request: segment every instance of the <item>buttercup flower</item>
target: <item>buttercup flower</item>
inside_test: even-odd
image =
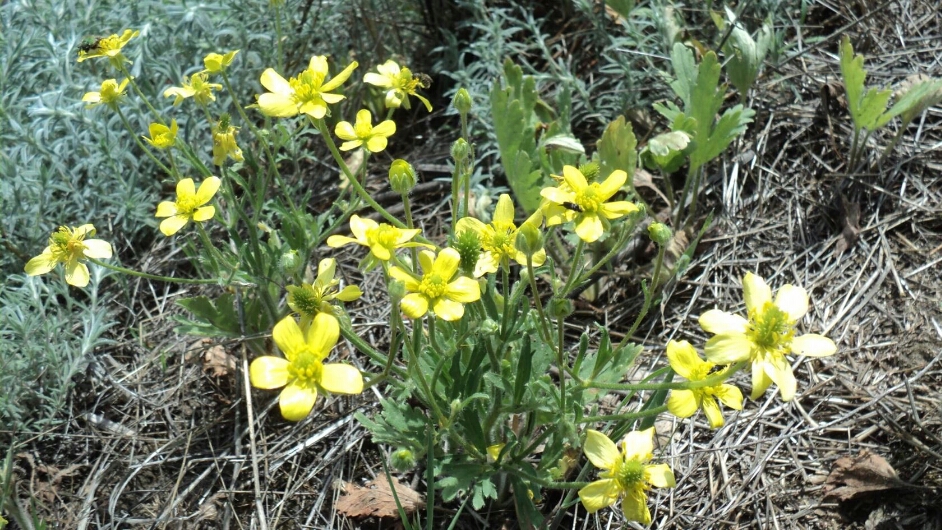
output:
[[[174,118],[171,122],[170,127],[157,123],[151,123],[149,127],[150,137],[145,136],[143,139],[153,146],[158,149],[168,149],[174,145],[178,131],[178,125]]]
[[[337,248],[350,243],[354,243],[369,247],[372,255],[378,260],[387,261],[391,258],[394,250],[398,248],[404,248],[420,246],[431,246],[420,243],[413,243],[409,241],[420,233],[420,229],[401,229],[385,223],[380,224],[370,219],[352,215],[350,221],[350,228],[355,238],[337,235],[331,236],[327,239],[327,245],[332,248]]]
[[[164,201],[158,204],[156,215],[157,218],[167,217],[160,224],[160,231],[167,236],[171,236],[177,232],[190,221],[201,222],[211,219],[214,215],[215,209],[213,205],[206,206],[218,190],[221,180],[217,177],[208,177],[201,184],[197,192],[192,178],[186,178],[177,183],[176,189],[177,197],[176,202]]]
[[[163,92],[164,97],[175,97],[173,104],[175,106],[179,105],[185,98],[193,97],[196,102],[201,105],[205,105],[212,101],[216,101],[212,90],[219,90],[223,88],[221,84],[208,82],[208,74],[205,72],[198,72],[189,77],[184,76],[181,87],[170,87]]]
[[[588,429],[584,452],[593,465],[604,470],[599,476],[598,480],[579,490],[580,501],[589,513],[594,513],[600,509],[613,505],[622,495],[622,509],[627,520],[649,525],[652,519],[647,504],[646,491],[652,487],[665,488],[675,487],[675,479],[669,466],[665,464],[646,465],[653,457],[653,445],[654,427],[641,431],[633,431],[628,433],[618,446],[603,433]]]
[[[544,188],[541,192],[541,196],[550,201],[544,208],[548,226],[574,221],[576,234],[585,242],[595,242],[608,229],[609,221],[639,210],[636,205],[627,201],[605,202],[616,193],[627,180],[627,172],[620,170],[613,171],[603,182],[588,183],[585,176],[575,167],[566,165],[563,169],[563,186],[552,188]]]
[[[103,81],[99,92],[89,92],[83,95],[82,101],[88,103],[85,108],[91,108],[101,104],[105,104],[114,110],[125,96],[125,90],[130,80],[126,78],[119,84],[115,78]]]
[[[241,150],[237,144],[235,138],[238,128],[230,125],[230,118],[228,114],[224,114],[216,125],[212,128],[213,144],[213,164],[221,166],[225,160],[227,156],[238,162],[242,162],[244,158]]]
[[[705,345],[706,358],[717,364],[728,364],[749,360],[752,364],[752,399],[758,399],[773,382],[778,385],[783,402],[791,400],[796,393],[796,383],[791,366],[785,356],[789,353],[813,357],[829,356],[836,352],[836,345],[832,340],[817,334],[795,336],[797,323],[807,313],[809,301],[807,293],[803,288],[787,284],[780,288],[773,302],[770,286],[760,277],[750,272],[742,280],[747,318],[715,309],[705,312],[698,320],[704,330],[715,335]]]
[[[131,62],[122,55],[121,50],[132,38],[137,37],[140,33],[139,31],[125,30],[120,37],[116,33],[107,37],[87,39],[80,44],[78,54],[77,62],[82,62],[88,59],[99,57],[107,57],[112,64],[117,68],[124,62]]]
[[[312,284],[303,284],[299,286],[290,285],[285,288],[289,291],[287,302],[290,308],[301,315],[301,328],[305,329],[316,314],[323,312],[333,314],[332,301],[337,300],[344,302],[356,300],[363,294],[357,286],[349,285],[340,290],[336,289],[340,283],[340,279],[335,279],[336,261],[331,258],[320,260],[317,276]]]
[[[702,409],[707,417],[711,428],[719,428],[725,424],[717,399],[732,409],[742,410],[742,392],[735,386],[723,383],[715,385],[685,390],[672,390],[667,402],[668,410],[677,417],[686,418],[696,413],[698,409]],[[667,355],[671,368],[679,375],[691,381],[701,381],[708,377],[715,366],[712,362],[705,361],[700,358],[693,346],[686,341],[671,341],[667,345]]]
[[[328,109],[327,105],[339,102],[345,97],[341,95],[330,93],[348,79],[352,72],[359,65],[355,61],[335,77],[328,81],[328,64],[325,56],[313,56],[310,61],[309,67],[296,77],[286,80],[271,68],[266,69],[261,76],[261,84],[271,92],[258,95],[258,105],[263,114],[274,117],[291,117],[304,113],[316,119],[320,119],[327,115]]]
[[[104,259],[112,257],[112,248],[110,244],[102,240],[96,239],[86,239],[87,236],[94,236],[95,232],[94,225],[86,224],[74,229],[63,226],[51,235],[47,246],[40,255],[33,258],[26,264],[25,271],[30,277],[50,272],[59,262],[65,266],[65,279],[68,284],[78,287],[85,287],[89,282],[89,271],[87,266],[81,261],[87,258]]]
[[[227,67],[230,66],[239,50],[236,50],[228,52],[224,56],[217,53],[210,53],[204,57],[204,63],[206,70],[211,73],[215,73],[224,72]]]
[[[476,218],[468,217],[460,219],[456,225],[456,233],[461,233],[467,231],[477,234],[484,252],[477,261],[474,272],[474,277],[479,277],[487,273],[494,273],[502,266],[507,267],[511,258],[525,267],[527,263],[526,254],[516,247],[516,242],[518,229],[513,221],[515,209],[512,200],[508,194],[501,194],[498,201],[491,223],[485,224]],[[532,261],[534,266],[542,265],[547,257],[544,249],[533,254]],[[525,222],[539,225],[542,214],[538,212]]]
[[[480,299],[480,286],[475,280],[465,277],[456,277],[460,262],[460,255],[455,249],[445,248],[436,256],[432,251],[422,251],[419,255],[419,261],[424,275],[417,279],[413,275],[398,267],[390,267],[390,276],[403,282],[408,294],[402,299],[400,305],[407,316],[414,319],[423,317],[430,309],[439,317],[447,321],[458,321],[464,314],[463,304],[474,302]]]
[[[396,124],[391,120],[385,120],[373,128],[371,121],[371,114],[369,110],[363,109],[357,113],[355,126],[345,121],[339,122],[334,129],[337,136],[345,141],[340,147],[341,152],[354,149],[362,145],[371,153],[379,152],[385,149],[387,145],[387,138],[396,132]]]
[[[275,325],[271,336],[286,358],[265,356],[255,359],[250,366],[250,381],[255,388],[270,389],[284,387],[279,397],[279,407],[284,418],[291,421],[299,421],[305,418],[313,408],[319,391],[323,391],[341,394],[360,394],[363,389],[362,375],[355,367],[345,364],[324,364],[323,361],[338,341],[340,334],[339,324],[336,318],[326,313],[318,313],[314,319],[305,333],[290,315]]]
[[[409,95],[417,98],[424,104],[428,111],[432,112],[432,106],[426,98],[418,94],[416,90],[420,88],[429,88],[428,76],[414,75],[409,68],[400,68],[398,64],[390,59],[383,64],[377,66],[378,74],[370,72],[364,75],[364,82],[380,87],[388,89],[385,96],[385,103],[387,108],[397,108],[401,106],[410,110]]]

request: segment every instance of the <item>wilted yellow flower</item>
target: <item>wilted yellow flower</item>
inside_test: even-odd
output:
[[[606,202],[616,193],[627,180],[627,172],[620,170],[613,171],[603,182],[588,183],[584,175],[575,167],[567,165],[563,168],[563,185],[553,188],[544,188],[540,195],[551,202],[543,208],[549,226],[574,221],[576,234],[585,242],[595,242],[609,228],[609,220],[618,218],[638,210],[637,206],[627,201]]]
[[[470,231],[476,233],[481,243],[481,247],[484,251],[476,263],[474,274],[476,278],[488,273],[494,273],[502,266],[507,267],[511,259],[524,266],[528,263],[526,254],[516,247],[516,242],[518,229],[514,223],[515,208],[511,197],[507,194],[501,194],[498,201],[491,223],[487,224],[473,217],[461,218],[456,225],[456,233]],[[545,262],[546,256],[545,250],[541,249],[532,256],[533,266],[540,266]],[[537,225],[542,221],[542,214],[538,212],[525,222]]]
[[[86,239],[86,236],[95,236],[95,227],[89,223],[74,229],[63,226],[51,235],[47,246],[40,255],[33,258],[25,265],[25,272],[30,276],[40,275],[50,272],[59,262],[65,266],[65,279],[68,284],[78,287],[86,287],[89,281],[89,271],[87,266],[81,261],[87,258],[103,259],[112,257],[112,248],[110,244],[102,240],[96,239]]]
[[[750,272],[742,279],[747,318],[715,309],[705,312],[698,320],[704,330],[715,335],[706,344],[704,351],[707,358],[716,364],[729,364],[749,360],[752,364],[752,399],[757,399],[773,382],[778,385],[783,402],[791,400],[796,393],[796,381],[786,354],[822,357],[836,353],[836,345],[831,339],[817,334],[795,336],[797,323],[807,313],[809,302],[807,293],[803,288],[787,284],[780,288],[774,301],[769,287],[763,278]]]
[[[83,95],[82,101],[88,103],[85,108],[91,108],[101,104],[105,104],[116,111],[119,103],[125,96],[125,90],[130,80],[126,78],[119,84],[115,78],[103,81],[99,92],[89,92]]]
[[[336,289],[341,280],[335,278],[336,266],[336,260],[329,258],[319,261],[317,277],[312,284],[303,283],[301,286],[287,285],[288,294],[287,301],[290,308],[301,315],[301,328],[305,329],[316,314],[323,312],[333,314],[332,302],[336,300],[348,302],[358,299],[363,293],[357,286],[349,285],[340,290]]]
[[[715,429],[724,426],[724,419],[717,400],[734,410],[741,410],[743,397],[739,388],[724,382],[711,386],[689,389],[676,389],[671,391],[667,404],[669,412],[681,418],[690,417],[700,409],[704,411],[711,427]],[[701,381],[707,378],[715,366],[712,362],[702,360],[693,346],[686,341],[679,342],[671,340],[667,345],[666,353],[671,367],[677,374],[691,381]]]
[[[352,72],[359,64],[355,61],[334,78],[328,81],[328,64],[325,56],[313,56],[310,61],[309,67],[296,77],[286,80],[271,68],[266,69],[261,76],[261,84],[271,92],[258,95],[258,106],[263,114],[274,117],[291,117],[304,113],[316,119],[324,118],[328,111],[328,104],[336,103],[345,98],[341,95],[330,93],[348,79]]]
[[[236,54],[240,52],[238,50],[228,52],[224,56],[217,53],[210,53],[204,57],[204,63],[206,70],[211,73],[216,73],[223,72],[233,61]]]
[[[370,72],[364,75],[364,82],[380,87],[388,89],[385,95],[385,104],[387,108],[397,108],[401,106],[410,110],[409,95],[417,98],[424,104],[428,111],[432,112],[432,106],[427,99],[415,91],[420,88],[429,88],[428,76],[420,75],[414,75],[409,68],[401,68],[395,61],[389,60],[377,67],[378,74]]]
[[[238,146],[235,139],[235,135],[238,131],[238,128],[230,125],[230,118],[228,114],[224,114],[216,125],[212,128],[213,144],[213,164],[221,166],[225,160],[227,156],[238,162],[244,161],[242,151]]]
[[[223,88],[221,84],[208,82],[208,74],[205,72],[198,72],[189,77],[184,76],[182,86],[180,87],[170,87],[163,92],[164,97],[175,97],[173,104],[175,106],[179,105],[185,98],[193,97],[196,102],[201,105],[205,105],[212,101],[216,101],[212,90],[219,90]]]
[[[369,110],[363,109],[357,113],[355,126],[343,120],[336,125],[335,132],[344,142],[340,147],[341,152],[354,149],[363,145],[369,152],[374,153],[380,152],[386,148],[388,137],[395,133],[397,125],[391,120],[385,120],[373,128],[371,121],[372,117]]]
[[[170,127],[157,123],[151,123],[149,127],[150,137],[145,136],[143,139],[153,146],[158,149],[167,149],[171,147],[175,144],[176,138],[178,131],[178,125],[174,118],[172,119]]]
[[[354,238],[336,235],[330,236],[327,240],[327,245],[332,248],[337,248],[350,243],[354,243],[369,247],[372,255],[378,260],[387,261],[391,259],[394,249],[421,246],[431,246],[418,243],[411,243],[410,240],[420,233],[420,229],[401,229],[385,223],[380,224],[370,219],[352,215],[350,221],[350,228]]]
[[[209,220],[214,216],[215,210],[213,205],[205,206],[213,197],[221,184],[221,180],[217,177],[209,177],[201,183],[198,192],[195,188],[194,181],[190,178],[186,178],[177,183],[176,189],[177,197],[176,202],[164,201],[158,204],[156,215],[157,218],[167,217],[160,224],[160,230],[165,236],[172,236],[191,220],[198,222]]]
[[[78,52],[78,62],[82,62],[88,59],[99,57],[107,57],[112,64],[117,68],[124,62],[131,62],[122,55],[121,50],[132,38],[137,37],[140,33],[139,31],[125,30],[120,37],[116,33],[107,37],[97,38],[87,38],[80,44]]]
[[[279,397],[279,407],[284,418],[291,421],[299,421],[305,418],[312,410],[319,392],[323,391],[341,394],[360,394],[363,389],[362,375],[355,367],[345,364],[323,364],[324,360],[338,341],[340,334],[339,324],[336,318],[326,313],[319,313],[314,318],[309,328],[304,332],[290,315],[275,325],[272,334],[273,341],[282,351],[285,357],[265,356],[255,359],[250,366],[250,381],[253,386],[266,390],[285,386]]]
[[[474,302],[480,299],[480,287],[477,281],[466,277],[456,277],[460,263],[460,255],[455,249],[445,248],[437,256],[431,251],[422,251],[419,255],[419,262],[424,274],[420,279],[398,267],[391,267],[389,272],[392,277],[403,282],[406,290],[410,293],[403,298],[400,304],[403,311],[411,318],[422,318],[430,309],[440,318],[447,321],[455,321],[460,319],[464,312],[463,304]]]
[[[581,489],[578,494],[583,505],[590,514],[612,505],[622,496],[622,509],[626,519],[648,525],[652,519],[647,504],[646,491],[651,488],[669,488],[675,486],[675,479],[669,466],[665,464],[646,465],[653,457],[653,445],[654,427],[641,431],[633,431],[628,433],[618,446],[603,433],[589,429],[583,451],[592,464],[605,471],[599,474],[600,479]]]

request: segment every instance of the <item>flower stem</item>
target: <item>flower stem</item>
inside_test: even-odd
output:
[[[89,262],[105,268],[132,276],[148,279],[172,283],[187,284],[203,284],[207,285],[214,284],[219,285],[221,282],[217,279],[192,279],[168,277],[150,274],[114,265],[98,260],[94,258],[86,257]]]

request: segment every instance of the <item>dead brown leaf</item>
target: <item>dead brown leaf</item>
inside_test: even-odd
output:
[[[835,247],[835,257],[839,257],[845,251],[851,248],[856,244],[860,231],[859,220],[860,222],[860,208],[858,204],[848,201],[842,194],[838,194],[838,201],[839,213],[842,226],[842,234]]]
[[[860,452],[856,457],[842,457],[835,461],[830,474],[825,482],[824,491],[824,497],[834,499],[844,502],[850,500],[862,494],[911,487],[910,485],[899,479],[896,472],[884,458],[865,449]]]
[[[347,517],[354,518],[376,517],[383,518],[399,518],[398,509],[389,482],[385,478],[381,477],[363,487],[347,482],[342,483],[345,494],[338,499],[335,506],[336,510]],[[396,479],[392,479],[396,494],[402,507],[406,514],[410,515],[424,506],[424,498],[418,493],[410,488],[399,483]]]
[[[633,184],[635,188],[644,187],[652,190],[663,200],[665,204],[670,204],[667,198],[658,187],[654,185],[652,175],[648,172],[641,168],[635,170],[633,177]]]
[[[221,345],[215,345],[204,352],[203,359],[203,370],[210,372],[213,377],[223,377],[236,370],[236,358],[232,355]]]

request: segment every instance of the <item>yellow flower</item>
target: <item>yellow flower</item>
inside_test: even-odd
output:
[[[350,221],[350,229],[355,238],[335,235],[327,238],[327,245],[332,248],[337,248],[350,243],[354,243],[369,247],[372,255],[378,260],[387,261],[391,258],[394,250],[398,248],[404,248],[420,246],[432,246],[419,243],[411,243],[410,240],[420,233],[420,229],[401,229],[385,223],[380,224],[370,219],[352,215]]]
[[[99,57],[107,57],[116,68],[120,67],[122,62],[131,62],[122,55],[121,50],[132,38],[137,37],[140,33],[139,31],[125,30],[120,37],[116,33],[107,37],[86,39],[79,47],[78,62],[82,62],[88,59]]]
[[[110,244],[102,240],[96,239],[86,239],[86,236],[94,236],[95,232],[94,225],[86,224],[74,229],[63,226],[51,235],[47,246],[40,255],[33,258],[26,264],[25,271],[29,277],[48,273],[59,263],[63,263],[65,270],[65,279],[68,284],[78,287],[86,287],[89,281],[89,271],[87,266],[80,261],[88,258],[103,259],[112,257],[112,248]]]
[[[696,413],[698,409],[703,409],[712,429],[724,426],[724,419],[717,400],[734,410],[742,410],[742,392],[735,386],[723,383],[715,385],[683,390],[672,390],[667,403],[668,409],[671,413],[681,418],[687,418]],[[667,355],[672,369],[679,375],[691,381],[701,381],[708,377],[715,366],[712,362],[702,360],[693,346],[686,341],[671,341],[667,345]]]
[[[625,201],[606,202],[623,186],[627,179],[626,171],[619,170],[614,171],[602,182],[588,183],[585,177],[576,167],[566,165],[563,169],[563,185],[555,188],[544,188],[541,192],[541,196],[550,201],[544,208],[548,226],[574,221],[576,234],[585,242],[595,242],[608,229],[609,221],[639,210],[633,203]]]
[[[82,101],[88,103],[85,108],[91,108],[101,104],[105,104],[111,108],[116,110],[119,102],[125,97],[125,90],[130,80],[126,78],[119,84],[115,78],[103,81],[99,92],[89,92],[83,95]]]
[[[387,138],[396,132],[396,124],[390,120],[383,121],[374,128],[371,123],[371,114],[369,110],[363,109],[358,112],[355,125],[345,121],[339,122],[334,129],[337,136],[345,141],[340,147],[340,151],[347,151],[364,145],[369,152],[376,153],[385,149],[387,145]]]
[[[227,156],[238,162],[244,161],[242,151],[238,146],[235,139],[235,135],[238,131],[238,128],[230,125],[230,118],[228,114],[224,114],[216,125],[212,128],[213,144],[213,164],[221,166],[225,160]]]
[[[279,397],[279,407],[284,418],[291,421],[299,421],[305,418],[313,408],[319,391],[323,391],[341,394],[360,394],[363,389],[362,375],[355,367],[345,364],[324,364],[323,361],[338,341],[340,334],[339,324],[336,318],[326,313],[319,313],[314,319],[307,331],[303,332],[293,318],[289,316],[277,323],[272,332],[273,340],[286,357],[265,356],[255,359],[250,366],[250,381],[254,387],[269,390],[285,386]]]
[[[646,465],[653,457],[653,445],[654,427],[642,431],[630,431],[620,444],[621,449],[603,433],[593,430],[588,430],[584,450],[586,455],[593,465],[604,470],[600,475],[600,479],[581,489],[579,495],[583,505],[590,514],[616,503],[619,497],[623,495],[622,508],[626,519],[648,525],[652,519],[647,504],[646,490],[652,487],[665,488],[675,487],[675,480],[672,472],[667,464]]]
[[[160,230],[165,236],[170,236],[176,233],[191,220],[198,222],[209,220],[214,216],[215,210],[213,205],[205,206],[212,198],[220,186],[221,180],[217,177],[208,177],[201,184],[197,192],[192,178],[186,178],[177,183],[176,189],[177,197],[176,202],[164,201],[158,204],[156,215],[157,218],[167,217],[160,224]]]
[[[363,294],[357,286],[349,285],[338,291],[337,287],[340,283],[340,279],[335,279],[336,261],[331,258],[320,260],[317,277],[312,284],[303,284],[299,286],[290,285],[286,287],[288,291],[287,303],[291,309],[301,315],[301,328],[305,329],[316,314],[323,312],[333,314],[332,300],[337,300],[345,302],[356,300]]]
[[[179,105],[185,98],[193,97],[196,102],[201,105],[205,105],[212,101],[216,101],[212,90],[218,90],[222,89],[222,85],[217,83],[208,83],[208,75],[206,72],[198,72],[189,77],[184,76],[181,87],[170,87],[163,92],[164,97],[175,97],[173,104],[175,106]]]
[[[474,232],[478,237],[484,252],[477,261],[474,272],[474,277],[479,277],[487,273],[495,273],[501,266],[507,267],[511,258],[525,267],[527,263],[526,254],[516,247],[517,228],[513,221],[515,210],[512,200],[508,194],[501,194],[498,201],[491,223],[487,224],[473,217],[460,218],[456,226],[456,233],[460,234],[467,231]],[[541,249],[533,255],[532,260],[534,266],[540,266],[545,262],[546,256],[545,250]],[[542,214],[538,212],[525,222],[539,225],[542,219]]]
[[[157,149],[167,149],[171,147],[175,144],[176,138],[178,131],[178,125],[174,118],[171,122],[170,127],[157,123],[151,123],[149,127],[150,137],[144,137],[142,138]]]
[[[436,256],[432,251],[422,251],[419,255],[419,261],[424,275],[418,279],[399,267],[390,267],[390,276],[405,283],[405,289],[410,292],[402,300],[400,306],[407,316],[414,319],[421,318],[431,309],[439,318],[448,321],[458,321],[464,314],[463,304],[474,302],[480,299],[480,287],[476,280],[465,277],[456,277],[460,263],[460,255],[455,249],[445,248]]]
[[[796,382],[786,354],[822,357],[836,353],[836,345],[832,340],[817,334],[807,334],[795,337],[795,325],[807,313],[809,301],[807,293],[803,288],[787,284],[780,288],[773,302],[770,286],[760,277],[750,272],[742,280],[747,318],[718,310],[709,310],[699,317],[699,323],[704,330],[715,335],[707,342],[704,351],[706,356],[712,363],[727,364],[749,360],[752,364],[752,399],[757,399],[773,382],[778,385],[783,402],[791,400],[796,393]]]
[[[378,74],[370,72],[364,75],[364,82],[380,87],[389,89],[385,96],[385,103],[387,108],[398,108],[402,105],[405,109],[410,109],[409,95],[417,98],[424,104],[428,111],[432,112],[432,106],[427,99],[416,92],[418,88],[428,88],[429,83],[427,76],[420,75],[413,75],[409,68],[400,68],[398,64],[390,59],[383,64],[377,66]]]
[[[230,66],[239,50],[236,50],[228,52],[224,56],[217,53],[210,53],[204,57],[204,63],[206,70],[211,73],[217,73],[224,72],[228,66]]]
[[[325,56],[313,56],[310,61],[309,67],[296,77],[286,80],[271,68],[266,69],[261,76],[261,84],[271,92],[258,95],[258,105],[263,114],[274,117],[291,117],[304,113],[316,119],[322,119],[328,111],[327,105],[339,102],[345,97],[341,95],[330,93],[348,79],[352,72],[359,65],[355,61],[333,79],[327,80],[328,72],[328,64]]]

